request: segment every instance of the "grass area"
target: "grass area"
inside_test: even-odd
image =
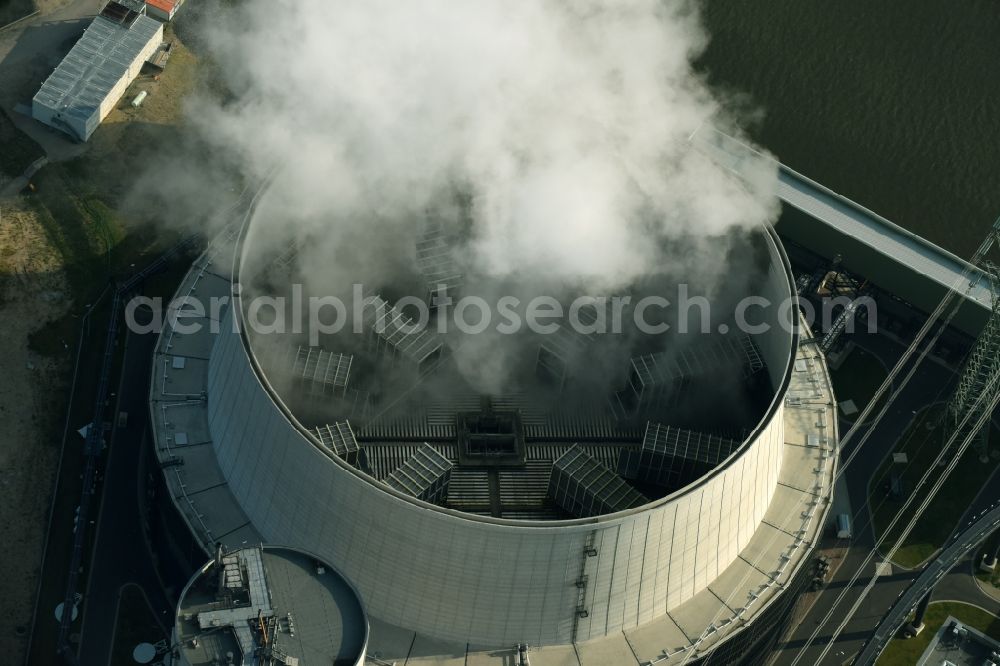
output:
[[[84,300],[109,278],[111,269],[111,252],[124,235],[122,221],[116,218],[98,197],[79,192],[77,183],[68,175],[68,167],[57,163],[44,169],[35,176],[36,193],[28,198],[33,205],[50,243],[59,253],[75,298]]]
[[[142,592],[135,585],[128,585],[122,589],[120,599],[110,666],[133,666],[135,662],[132,657],[135,646],[142,642],[155,643],[166,638]]]
[[[870,497],[874,528],[877,534],[883,534],[908,497],[918,491],[917,484],[937,455],[944,440],[944,434],[939,424],[944,413],[944,406],[932,406],[918,414],[893,451],[905,452],[909,458],[906,465],[893,463],[891,457],[884,462],[872,477]],[[952,482],[944,484],[893,558],[896,563],[906,567],[916,567],[943,544],[996,467],[995,463],[981,464],[977,453],[971,446],[964,454],[950,475]],[[902,496],[897,499],[891,498],[886,490],[893,466],[902,478]],[[889,541],[895,542],[919,501],[919,497],[892,531]],[[926,487],[934,483],[943,468],[935,467]],[[995,448],[998,436],[995,427],[990,435],[991,445]]]
[[[937,602],[930,605],[925,616],[925,629],[916,637],[905,639],[897,638],[890,642],[883,653],[876,662],[877,666],[913,666],[918,660],[949,615],[996,640],[1000,640],[1000,618],[968,604],[956,602]]]
[[[886,379],[887,373],[884,367],[874,355],[859,347],[855,347],[848,356],[837,369],[831,371],[831,380],[838,401],[853,400],[859,412],[864,410],[878,389]],[[850,419],[856,418],[858,414],[846,417]]]
[[[1000,163],[994,138],[1000,134],[1000,96],[994,73],[999,54],[1000,15],[993,0],[969,0],[960,4],[918,0],[846,0],[834,3],[821,0],[706,0],[702,15],[711,42],[698,64],[717,88],[734,93],[727,106],[759,111],[751,134],[785,163],[907,228],[965,256],[975,248],[1000,211]]]
[[[150,262],[163,250],[173,244],[181,236],[177,232],[158,230],[150,225],[140,225],[123,217],[110,206],[106,195],[85,189],[86,182],[67,174],[76,166],[71,163],[51,165],[36,177],[37,191],[31,198],[50,242],[60,254],[73,299],[81,308],[95,298],[112,277],[128,274]],[[32,351],[47,355],[62,351],[64,340],[73,339],[78,320],[71,313],[32,334],[29,341]]]
[[[146,264],[181,237],[180,231],[161,228],[145,221],[141,210],[132,209],[122,212],[122,204],[131,192],[127,175],[139,172],[133,157],[102,154],[88,154],[72,160],[48,165],[36,174],[32,181],[35,191],[22,197],[22,201],[32,209],[48,243],[58,254],[60,266],[65,273],[76,312],[93,300],[111,278],[130,273]],[[38,353],[49,354],[62,349],[62,341],[73,337],[77,320],[71,314],[32,335],[31,348]],[[108,172],[118,168],[121,172],[115,176]]]

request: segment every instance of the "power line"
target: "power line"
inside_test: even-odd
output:
[[[957,430],[953,431],[947,442],[930,465],[916,487],[918,488],[924,485],[957,439],[965,432],[964,439],[907,524],[904,530],[895,541],[887,556],[889,560],[909,535],[917,522],[943,485],[965,451],[975,438],[978,431],[987,421],[1000,400],[1000,393],[996,390],[1000,385],[1000,375],[993,378],[988,391],[980,394],[974,406],[966,413]],[[872,559],[917,495],[913,492],[893,519],[858,570],[845,587],[792,664],[797,664],[806,650],[832,615],[842,600],[860,576],[863,569]],[[843,629],[856,612],[878,579],[877,573],[871,578],[834,631],[816,662],[820,662],[826,656]],[[965,428],[974,414],[977,420],[971,429]],[[987,408],[979,410],[983,405]]]
[[[993,298],[990,316],[966,361],[956,390],[948,406],[947,417],[953,428],[962,415],[973,408],[972,403],[975,397],[987,390],[987,385],[992,379],[1000,374],[1000,298]],[[974,442],[980,453],[980,460],[987,463],[988,427],[975,431]],[[989,277],[993,295],[1000,294],[1000,277],[997,267],[987,262],[982,262]]]
[[[990,231],[958,278],[948,289],[943,297],[885,380],[868,403],[846,435],[840,441],[839,448],[841,452],[863,426],[867,428],[859,443],[840,467],[833,480],[834,485],[845,472],[894,402],[904,389],[932,348],[957,314],[962,304],[961,299],[956,303],[917,358],[899,385],[890,395],[872,423],[867,423],[867,419],[882,397],[891,389],[896,378],[907,364],[956,296],[972,289],[978,284],[971,280],[974,274],[984,272],[976,266],[1000,238],[1000,217],[993,224]],[[694,655],[698,646],[710,635],[707,630],[691,645],[683,663],[687,663]],[[815,631],[800,652],[796,662],[815,639]],[[991,292],[991,304],[996,306],[997,290]],[[724,611],[720,608],[713,618],[713,623]],[[778,536],[774,534],[766,544],[771,545]],[[869,555],[866,564],[877,551],[877,546]],[[740,587],[747,580],[749,573],[740,580]],[[843,596],[843,592],[830,612],[835,609]],[[845,625],[855,611],[855,607],[845,620]],[[735,141],[732,137],[719,132],[723,137]],[[962,423],[967,422],[971,414],[967,414]],[[956,431],[949,443],[958,436]],[[735,589],[727,598],[735,594]],[[794,515],[792,510],[787,517]],[[988,420],[989,410],[985,415]],[[925,475],[930,474],[931,467]],[[882,539],[888,534],[888,529]]]
[[[908,363],[955,296],[960,294],[959,290],[963,285],[974,286],[970,279],[979,270],[975,265],[992,247],[1000,230],[1000,218],[998,218],[991,232],[979,247],[960,277],[945,294],[941,301],[925,322],[915,338],[900,358],[876,393],[872,397],[849,431],[840,441],[841,451],[862,426],[867,428],[858,444],[835,474],[831,487],[841,478],[897,398],[902,392],[956,315],[962,304],[961,300],[956,302],[927,344],[922,347],[919,354],[899,384],[891,393],[872,422],[868,424],[867,419],[880,400],[893,385],[895,379]],[[706,629],[688,649],[688,653],[682,662],[682,666],[694,657],[698,647],[712,633]],[[720,608],[713,617],[712,624],[722,615],[724,609]],[[768,547],[779,537],[776,533],[767,542]],[[737,591],[735,587],[726,598],[727,603]],[[741,579],[739,587],[749,578],[749,572]],[[802,649],[808,648],[811,643],[811,639]],[[945,391],[943,386],[938,395]],[[794,510],[787,515],[794,515]]]
[[[988,389],[978,393],[971,411],[990,406],[980,414],[970,411],[966,412],[959,426],[952,434],[932,465],[927,469],[918,486],[924,484],[934,468],[974,416],[977,424],[963,441],[959,451],[939,478],[901,536],[893,546],[889,559],[909,534],[917,520],[933,498],[962,454],[991,414],[1000,398],[1000,373],[994,373],[988,377]],[[958,292],[957,288],[977,269],[976,265],[993,245],[1000,230],[1000,218],[997,219],[990,233],[980,246],[960,279],[947,293],[923,326],[915,339],[841,443],[842,448],[862,424],[875,403],[885,392],[887,386],[908,360],[949,303]],[[859,444],[845,462],[838,476],[843,473],[881,420],[891,404],[900,393],[956,314],[961,305],[959,300],[911,368],[898,389],[894,391]],[[911,495],[845,588],[837,598],[834,604],[803,646],[793,662],[794,666],[814,641],[823,625],[830,619],[844,597],[861,574],[861,569],[869,563],[902,515],[912,502],[916,495]],[[823,656],[827,654],[834,641],[847,622],[851,619],[877,578],[875,575],[845,617],[825,648]],[[991,303],[997,312],[997,291],[991,291]]]

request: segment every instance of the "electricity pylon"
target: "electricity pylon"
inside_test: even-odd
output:
[[[1000,269],[992,263],[981,259],[989,245],[996,241],[1000,228],[1000,219],[994,225],[991,236],[977,254],[975,262],[985,275],[985,284],[990,290],[991,309],[988,319],[964,364],[956,391],[948,405],[946,420],[947,424],[946,435],[958,429],[966,414],[973,411],[971,418],[966,420],[966,428],[971,428],[981,415],[981,411],[994,403],[992,399],[1000,390],[1000,340]],[[992,421],[988,420],[976,435],[972,445],[979,452],[981,462],[988,462],[988,436]],[[984,400],[977,400],[983,393],[988,393]]]

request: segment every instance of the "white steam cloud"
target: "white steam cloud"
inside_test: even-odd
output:
[[[691,65],[707,41],[693,3],[646,0],[582,0],[514,2],[507,0],[248,0],[207,20],[208,43],[236,98],[220,104],[203,99],[193,104],[193,115],[209,144],[231,153],[258,175],[282,165],[270,202],[271,215],[280,226],[298,225],[337,244],[369,239],[392,244],[442,198],[459,189],[470,197],[472,221],[466,255],[488,275],[538,275],[613,290],[661,268],[671,238],[704,238],[770,221],[777,213],[771,168],[762,162],[753,190],[693,148],[688,138],[703,124],[736,126]],[[369,259],[354,257],[355,268],[377,261],[378,250],[360,250]]]

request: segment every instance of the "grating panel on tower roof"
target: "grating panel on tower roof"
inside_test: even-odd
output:
[[[431,220],[416,242],[416,265],[424,279],[431,297],[452,294],[462,286],[463,277],[453,256],[450,240],[442,225]]]
[[[560,324],[554,332],[545,336],[539,348],[536,368],[540,374],[554,381],[561,386],[568,377],[568,369],[574,362],[586,349],[589,343],[593,342],[596,336],[592,333],[584,333],[569,325]],[[580,324],[585,327],[592,327],[597,321],[596,310],[592,307],[582,307],[577,312],[577,318]]]
[[[739,368],[746,379],[763,369],[765,365],[757,347],[749,335],[726,335],[707,343],[674,352],[660,352],[631,358],[627,386],[612,396],[612,410],[617,414],[630,415],[646,406],[676,401],[693,379],[707,377],[729,368]]]
[[[739,447],[739,442],[715,435],[666,426],[658,423],[648,422],[642,445],[638,450],[624,450],[618,460],[618,473],[627,478],[670,488],[678,488],[699,477],[718,465]]]
[[[401,357],[420,366],[433,361],[439,356],[443,346],[440,337],[423,327],[404,314],[399,308],[390,305],[377,294],[365,298],[363,302],[363,323],[374,334],[378,349],[387,348],[393,356]]]
[[[345,458],[358,453],[360,447],[349,422],[344,421],[317,427],[314,432],[322,444],[338,456]]]
[[[707,344],[696,345],[679,352],[662,352],[640,356],[631,360],[632,369],[642,386],[668,385],[679,379],[702,376],[726,367],[742,367],[744,376],[750,376],[763,368],[764,364],[758,350],[749,335],[723,336]]]
[[[271,266],[284,271],[288,271],[295,263],[299,254],[301,241],[298,239],[293,239],[287,243],[280,253],[277,255],[271,263]]]
[[[329,352],[319,347],[299,346],[290,352],[291,357],[288,364],[294,377],[307,383],[311,394],[325,394],[332,395],[342,391],[348,384],[353,356]]]
[[[405,462],[385,479],[386,484],[404,493],[429,502],[440,502],[446,497],[449,478],[451,471],[454,466],[452,462],[433,447],[425,443],[418,448]]]
[[[640,506],[648,502],[645,497],[607,467],[592,457],[580,446],[576,445],[554,462],[549,480],[549,493],[556,503],[571,514],[578,517],[587,517],[610,513]]]
[[[560,324],[556,330],[543,338],[542,347],[547,349],[554,355],[564,360],[571,360],[575,354],[582,352],[597,337],[592,333],[585,333],[565,324]],[[583,308],[579,310],[579,322],[588,328],[594,325],[598,317],[593,313],[591,308]]]
[[[649,422],[642,443],[641,450],[661,455],[674,457],[716,465],[726,458],[739,446],[738,442],[707,433],[702,433]]]

